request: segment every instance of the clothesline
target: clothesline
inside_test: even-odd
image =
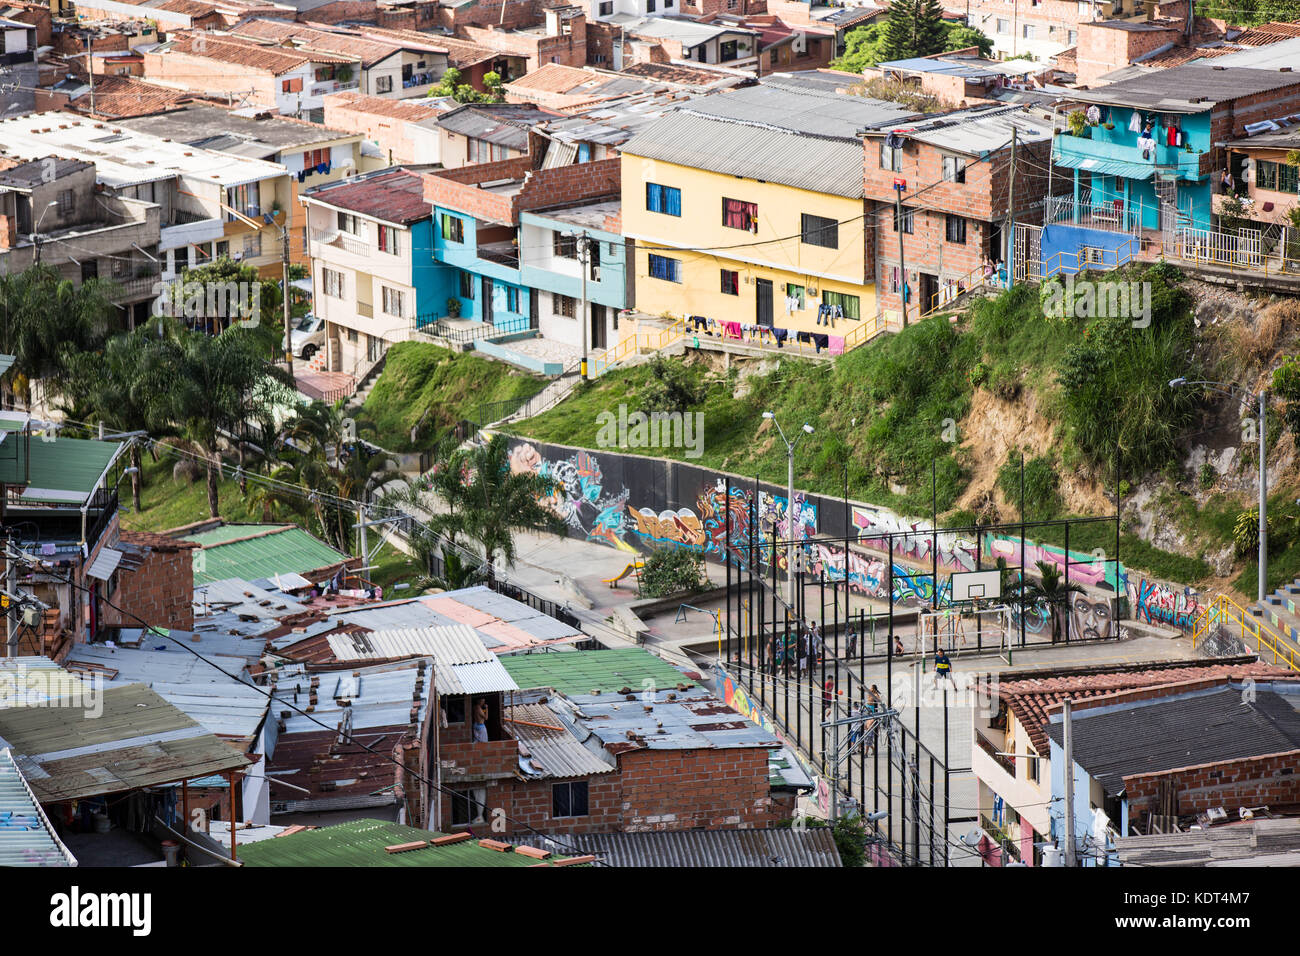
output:
[[[706,336],[765,345],[773,344],[778,348],[784,348],[793,331],[793,340],[798,343],[811,344],[819,355],[824,348],[831,355],[844,354],[845,337],[823,333],[803,332],[780,327],[720,320],[694,315],[687,318],[687,323],[691,330]]]

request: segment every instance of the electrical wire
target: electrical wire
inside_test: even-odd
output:
[[[278,697],[261,686],[244,680],[231,674],[188,644],[162,631],[132,612],[124,609],[101,595],[98,600],[119,613],[139,623],[151,636],[171,641],[201,661],[243,686],[249,687],[268,699],[269,703],[293,710],[300,716],[371,754],[386,760],[440,793],[450,796],[464,798],[464,794],[443,786],[412,769],[390,754],[386,754],[360,741],[356,736],[337,727],[332,727],[286,699]],[[38,560],[6,553],[6,559],[26,565],[33,565],[63,584],[89,595],[96,594],[93,589],[72,580],[71,575],[64,577]],[[552,842],[573,851],[577,855],[584,855],[581,850],[503,813],[503,818],[533,834],[549,838]],[[439,719],[432,715],[426,719]]]

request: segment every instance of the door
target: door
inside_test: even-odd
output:
[[[937,301],[938,284],[937,277],[931,274],[920,273],[920,287],[919,314],[923,315],[929,312],[934,308]]]
[[[591,304],[590,309],[591,314],[590,321],[591,335],[590,340],[592,349],[607,349],[606,330],[606,308],[602,305]]]
[[[493,294],[493,280],[485,275],[482,279],[482,306],[483,314],[482,321],[489,325],[494,325]]]
[[[529,329],[534,330],[539,330],[539,296],[537,288],[529,288]]]
[[[756,309],[755,320],[758,325],[772,328],[774,319],[773,312],[773,285],[770,279],[755,279],[756,293]]]

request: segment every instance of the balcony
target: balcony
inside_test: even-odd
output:
[[[129,279],[109,279],[114,287],[110,289],[109,297],[112,302],[119,304],[155,297],[160,292],[161,274],[153,273],[147,275]]]
[[[350,90],[355,90],[359,88],[359,79],[347,82],[342,82],[335,80],[327,80],[312,84],[307,91],[307,96],[322,96],[332,93]]]
[[[499,264],[511,269],[518,269],[520,263],[518,246],[511,242],[497,242],[478,246],[477,253],[480,259]]]
[[[1063,131],[1055,137],[1052,153],[1053,162],[1064,167],[1132,178],[1151,178],[1157,169],[1183,180],[1198,181],[1202,178],[1200,163],[1202,154],[1197,152],[1188,153],[1185,147],[1172,147],[1158,143],[1147,158],[1143,156],[1143,150],[1133,144],[1108,141],[1097,132],[1105,128],[1095,127],[1091,136],[1077,136]],[[1142,175],[1147,167],[1153,171],[1147,175]],[[1128,164],[1127,171],[1120,164]],[[1134,136],[1126,131],[1125,136]]]
[[[471,781],[508,778],[514,776],[519,764],[519,752],[517,740],[508,737],[502,740],[483,742],[442,743],[438,751],[438,757],[444,768],[444,780],[448,779],[447,770],[458,780]]]
[[[973,739],[977,747],[1014,779],[1016,775],[1015,760],[999,753],[997,748],[982,735],[976,732]]]
[[[358,316],[369,319],[373,317],[373,305],[369,303],[356,302],[356,311]]]

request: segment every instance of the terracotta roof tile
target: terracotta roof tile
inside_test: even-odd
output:
[[[376,116],[382,116],[410,121],[418,121],[436,117],[460,105],[454,103],[450,108],[437,99],[397,100],[363,94],[353,91],[347,91],[328,95],[325,99],[327,106],[339,107]]]
[[[162,534],[146,531],[131,531],[123,530],[120,534],[120,540],[125,543],[158,551],[171,552],[195,549],[201,547],[195,542],[178,539]]]
[[[311,28],[301,24],[264,19],[252,19],[238,25],[230,31],[237,36],[275,41],[285,44],[284,49],[298,49],[356,56],[368,67],[398,52],[401,48],[398,44],[360,36],[354,33],[340,33]]]
[[[363,180],[332,185],[309,194],[313,198],[328,204],[389,222],[408,224],[430,216],[432,208],[423,195],[423,178],[417,174],[398,168]]]
[[[265,45],[246,38],[227,36],[202,36],[202,42],[196,45],[196,35],[179,35],[172,40],[171,49],[177,52],[211,59],[280,75],[310,63],[326,63],[345,64],[357,62],[358,57],[337,55],[331,53],[299,51]]]
[[[70,103],[77,111],[103,118],[121,119],[150,115],[175,109],[195,99],[197,94],[159,86],[128,76],[108,76],[96,79],[94,100],[95,108],[94,113],[90,113],[90,96],[86,94]]]
[[[457,68],[474,65],[495,58],[499,53],[488,47],[462,39],[414,30],[364,27],[360,30],[365,37],[395,42],[418,49],[424,49],[448,54],[449,63]]]
[[[1082,672],[1000,682],[996,690],[1016,718],[1025,728],[1038,753],[1047,753],[1050,746],[1046,730],[1049,709],[1067,699],[1078,700],[1105,696],[1119,692],[1213,678],[1241,679],[1245,678],[1297,677],[1290,669],[1256,661],[1231,663],[1189,661],[1168,665],[1145,665],[1138,669]]]

